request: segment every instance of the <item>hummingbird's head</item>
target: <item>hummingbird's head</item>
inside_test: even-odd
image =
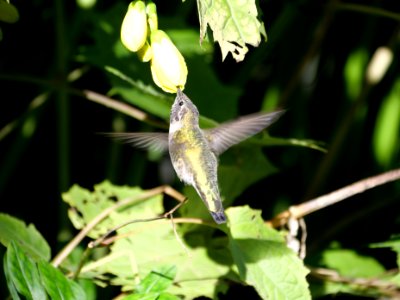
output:
[[[198,124],[199,114],[197,107],[193,104],[191,100],[179,89],[178,89],[176,97],[171,109],[170,120],[170,125],[177,124]]]

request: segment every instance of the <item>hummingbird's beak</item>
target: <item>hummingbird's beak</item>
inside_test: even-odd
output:
[[[183,96],[183,92],[182,91],[178,86],[177,91],[177,95],[178,97],[182,97]]]

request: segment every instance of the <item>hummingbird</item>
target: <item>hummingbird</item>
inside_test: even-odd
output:
[[[256,113],[244,116],[235,120],[223,123],[212,129],[200,129],[199,124],[199,111],[192,101],[178,88],[177,95],[171,108],[169,132],[117,133],[111,135],[137,147],[147,149],[151,149],[159,151],[169,151],[170,158],[174,169],[179,179],[188,185],[193,186],[217,224],[221,224],[227,222],[219,190],[217,174],[218,162],[218,156],[232,146],[258,133],[276,121],[284,112],[283,110],[267,113]]]

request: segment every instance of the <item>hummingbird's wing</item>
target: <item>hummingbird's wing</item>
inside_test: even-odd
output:
[[[276,121],[285,111],[283,110],[270,113],[257,113],[245,116],[233,121],[226,122],[214,128],[204,130],[205,135],[210,145],[212,151],[217,155],[222,153],[232,146],[258,133]]]
[[[158,132],[135,132],[129,133],[111,133],[107,134],[107,135],[139,148],[145,149],[149,149],[157,151],[162,152],[168,151],[168,133]]]

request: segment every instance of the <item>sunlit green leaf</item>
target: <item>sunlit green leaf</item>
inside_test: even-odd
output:
[[[37,230],[33,224],[27,226],[24,222],[16,218],[6,214],[0,212],[0,241],[4,246],[8,247],[11,241],[19,244],[30,256],[36,260],[43,259],[47,261],[50,260],[51,253],[50,252],[50,248],[46,241],[42,236]]]
[[[53,300],[65,300],[69,299],[74,300],[85,300],[87,299],[85,294],[79,285],[75,282],[66,278],[64,274],[59,270],[54,267],[48,263],[42,261],[38,263],[39,270],[42,283],[49,296]]]
[[[3,268],[8,289],[9,293],[13,300],[20,300],[17,289],[14,282],[13,281],[12,276],[10,272],[10,270],[8,266],[8,254],[6,253],[3,258]]]
[[[142,280],[138,286],[136,286],[134,294],[124,298],[124,300],[143,299],[174,299],[178,300],[179,298],[173,295],[164,292],[173,282],[174,278],[176,274],[176,266],[163,266],[152,271]]]
[[[142,293],[153,292],[161,292],[167,289],[172,283],[176,275],[177,270],[175,266],[163,266],[158,269],[151,271],[141,282],[136,288],[137,291]]]
[[[329,268],[337,270],[341,275],[350,277],[354,278],[361,277],[372,277],[380,275],[386,270],[378,261],[371,257],[363,256],[356,253],[355,251],[347,249],[330,249],[323,252],[323,263]]]
[[[264,25],[258,18],[258,13],[255,1],[221,0],[214,1],[208,0],[197,0],[200,24],[200,38],[203,39],[206,34],[207,28],[209,25],[213,33],[214,40],[220,44],[223,60],[230,52],[236,61],[242,61],[248,50],[246,43],[256,47],[261,41],[261,35],[266,36]]]
[[[283,238],[278,232],[264,224],[260,211],[250,209],[249,207],[235,207],[227,210],[227,215],[229,220],[230,240],[230,248],[241,278],[246,283],[253,286],[263,299],[311,299],[308,284],[305,278],[308,272],[303,263],[292,250],[288,249]]]
[[[39,300],[47,299],[46,293],[44,288],[41,283],[41,278],[39,274],[37,266],[34,261],[24,253],[24,249],[17,243],[11,242],[8,247],[6,254],[6,262],[3,267],[7,269],[6,273],[7,273],[9,277],[9,286],[12,285],[15,287],[14,291],[15,293],[15,289],[22,295],[28,299]]]
[[[373,147],[376,159],[381,165],[386,167],[393,161],[400,150],[400,102],[400,77],[394,84],[391,90],[384,100],[378,114],[373,139]]]
[[[368,54],[366,50],[362,48],[360,48],[350,54],[345,65],[344,72],[346,86],[348,95],[351,100],[355,100],[359,95],[364,81],[365,71],[367,65],[368,59]]]
[[[124,291],[134,290],[135,286],[142,284],[146,286],[145,278],[155,270],[164,270],[165,265],[176,265],[177,271],[174,281],[177,285],[166,287],[171,281],[164,281],[156,292],[160,293],[161,287],[167,288],[166,292],[182,295],[187,294],[199,296],[204,295],[211,297],[218,288],[219,292],[226,285],[217,279],[228,273],[231,263],[230,255],[226,248],[216,245],[206,239],[196,238],[196,247],[192,248],[185,243],[186,250],[177,239],[169,220],[161,220],[151,222],[140,222],[132,224],[117,230],[117,234],[121,236],[110,247],[110,253],[94,261],[90,261],[83,267],[81,274],[86,278],[91,278],[98,283],[110,282],[114,285],[120,285]],[[122,187],[112,186],[108,181],[96,186],[93,193],[77,186],[72,187],[70,191],[63,195],[64,200],[75,208],[74,219],[80,218],[79,222],[73,221],[80,226],[83,226],[102,211],[124,199],[140,195],[142,191],[137,188]],[[162,196],[159,195],[119,209],[113,212],[109,217],[99,224],[90,235],[96,236],[113,226],[119,225],[129,220],[142,219],[153,217],[162,213]],[[205,278],[209,278],[209,288],[205,290],[196,290],[195,286],[184,284],[188,282],[200,282]],[[214,254],[211,258],[209,254],[210,250]],[[171,269],[168,273],[173,278]]]
[[[106,209],[120,201],[129,198],[139,197],[144,191],[137,187],[132,188],[126,186],[118,187],[113,185],[107,181],[99,184],[94,187],[94,193],[75,185],[68,192],[63,194],[63,200],[75,209],[69,210],[69,216],[74,225],[77,229],[81,229],[94,218]],[[162,202],[162,195],[157,195],[143,201],[138,201],[132,204],[120,213],[114,212],[106,219],[98,224],[94,229],[90,231],[89,236],[96,238],[105,233],[112,228],[122,223],[136,218],[153,217],[158,215],[163,211]]]

